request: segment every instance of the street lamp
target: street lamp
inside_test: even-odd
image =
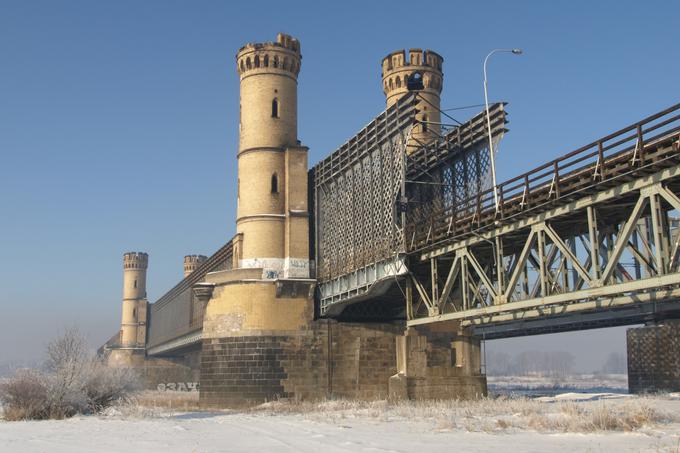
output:
[[[503,52],[510,53],[517,55],[522,55],[522,50],[518,48],[514,49],[494,49],[485,58],[483,67],[484,75],[484,88],[485,104],[487,120],[488,137],[489,143],[489,150],[491,166],[493,190],[496,214],[499,212],[499,206],[497,185],[496,181],[495,158],[493,147],[489,109],[487,83],[487,63],[490,57],[495,53],[499,53]]]

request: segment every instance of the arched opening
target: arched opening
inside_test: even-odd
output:
[[[271,116],[274,118],[278,118],[279,116],[279,105],[277,97],[272,100],[272,112]]]
[[[415,72],[408,77],[407,87],[409,91],[416,91],[424,89],[423,78],[422,74],[419,72]]]
[[[279,57],[275,55],[273,61],[273,66],[274,68],[278,68],[279,66]]]
[[[274,173],[271,178],[271,193],[273,194],[277,194],[279,193],[278,186],[278,177],[276,173]]]
[[[397,88],[401,88],[401,78],[397,76],[396,81],[396,86]]]
[[[260,66],[260,59],[258,55],[256,55],[254,59],[254,64],[255,68],[259,68]]]
[[[251,69],[252,65],[251,67],[251,61],[249,56],[246,60],[246,67],[247,69]]]
[[[269,65],[269,56],[267,55],[265,55],[263,61],[264,67],[268,67]]]

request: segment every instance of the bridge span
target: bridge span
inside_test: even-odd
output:
[[[452,320],[479,338],[490,339],[624,325],[652,324],[680,317],[680,220],[680,103],[491,188],[489,179],[488,140],[485,130],[486,117],[482,112],[464,123],[445,128],[437,140],[411,148],[418,93],[406,95],[309,171],[311,208],[310,249],[316,264],[316,317],[343,321],[378,322],[401,320],[414,329]],[[150,307],[146,353],[149,357],[165,357],[201,351],[206,298],[201,296],[201,286],[212,274],[233,268],[234,251],[231,240]],[[506,132],[506,105],[494,104],[490,110],[493,139],[498,142]],[[494,201],[494,189],[499,197],[498,207]]]

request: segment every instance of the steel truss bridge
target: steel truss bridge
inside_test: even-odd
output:
[[[405,319],[410,326],[454,319],[486,339],[629,324],[680,315],[680,219],[680,168],[680,103],[494,187],[490,186],[487,117],[483,112],[462,123],[442,127],[441,133],[429,126],[431,141],[420,142],[412,135],[421,127],[416,118],[419,94],[413,91],[376,117],[366,127],[309,171],[311,221],[310,242],[316,264],[318,316],[350,320],[380,320]],[[192,289],[209,272],[231,268],[231,241],[151,306],[147,347],[148,355],[162,355],[200,346],[204,308]],[[507,131],[505,103],[497,103],[489,107],[492,140],[497,143]]]
[[[680,313],[680,239],[673,211],[680,211],[680,103],[674,106],[498,185],[495,189],[488,182],[486,115],[479,115],[437,137],[432,143],[411,145],[409,139],[414,124],[413,103],[417,101],[417,93],[382,114],[348,142],[312,169],[316,218],[315,231],[321,315],[332,317],[372,317],[404,316],[410,326],[455,319],[484,337],[491,338],[639,323]],[[495,104],[491,110],[492,138],[498,141],[506,131],[504,104]],[[494,190],[500,200],[496,207]]]

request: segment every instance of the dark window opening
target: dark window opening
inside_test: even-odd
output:
[[[272,102],[272,115],[270,115],[274,118],[278,118],[279,116],[279,107],[277,98],[274,98]]]
[[[278,194],[278,178],[276,173],[274,173],[271,178],[271,193],[274,194]]]
[[[427,115],[424,115],[423,118],[422,128],[422,132],[424,133],[428,131],[428,127],[427,123],[428,119]]]
[[[137,280],[134,280],[134,288],[137,288]]]

